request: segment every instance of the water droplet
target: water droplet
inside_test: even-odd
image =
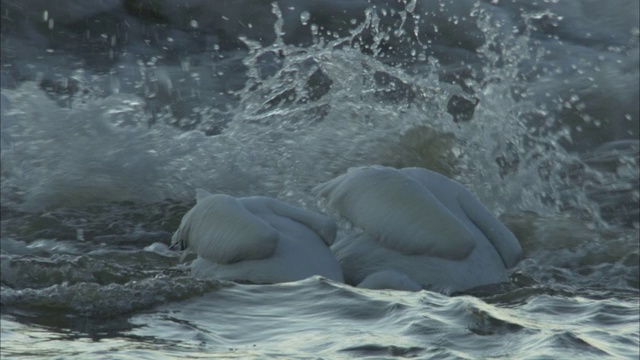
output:
[[[303,25],[307,25],[310,18],[310,14],[308,11],[304,11],[300,13],[300,20],[302,24]]]
[[[405,9],[408,13],[412,13],[415,9],[416,5],[416,0],[411,0],[409,4],[407,4]]]

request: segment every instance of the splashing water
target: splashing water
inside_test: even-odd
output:
[[[465,21],[475,19],[486,41],[476,52],[481,61],[463,68],[472,76],[457,75],[461,86],[441,80],[452,72],[419,48],[419,16],[413,24],[405,20],[415,5],[409,4],[394,32],[388,24],[395,16],[367,8],[364,20],[345,36],[319,36],[310,24],[314,44],[304,47],[284,43],[283,16],[278,6],[273,4],[275,42],[267,46],[245,37],[240,38],[250,50],[241,60],[246,72],[230,76],[246,78],[244,86],[232,94],[236,101],[226,104],[226,110],[214,110],[205,99],[215,93],[195,87],[202,104],[191,111],[201,118],[196,129],[223,128],[218,135],[208,137],[200,131],[183,132],[171,125],[176,114],[165,112],[149,118],[143,98],[122,94],[98,98],[90,94],[73,100],[73,108],[60,108],[32,84],[5,94],[10,110],[3,111],[3,133],[11,136],[11,149],[3,152],[3,187],[16,185],[26,195],[24,209],[40,209],[99,201],[158,201],[167,198],[189,199],[196,186],[236,194],[262,193],[308,203],[304,196],[310,187],[353,166],[376,163],[446,169],[498,213],[525,210],[541,213],[571,209],[584,211],[598,223],[602,223],[599,205],[578,183],[587,181],[594,183],[593,193],[606,181],[620,181],[609,188],[629,188],[629,178],[614,178],[587,165],[578,155],[569,153],[562,144],[573,140],[571,133],[558,114],[535,102],[521,64],[543,64],[543,55],[533,47],[529,28],[520,37],[505,33],[506,24],[476,4]],[[451,121],[448,105],[453,97],[476,102],[472,121],[460,124]],[[163,78],[168,96],[180,96],[166,70],[156,66],[143,66],[137,87],[150,86],[148,77]],[[395,65],[400,57],[392,45],[407,41],[414,45],[404,67]],[[621,161],[622,165],[615,175],[626,172],[633,176],[637,161]],[[184,70],[191,77],[203,78],[198,69],[189,67]]]

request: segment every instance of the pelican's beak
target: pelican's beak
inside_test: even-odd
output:
[[[181,256],[179,261],[182,263],[187,256],[190,252],[188,249],[186,250],[184,250],[182,255]]]
[[[175,243],[170,244],[169,248],[170,250],[174,250],[183,251],[183,253],[180,258],[179,262],[183,262],[186,257],[190,252],[189,249],[186,248],[184,239],[182,239],[182,240],[174,242]],[[178,246],[179,244],[179,248],[178,250]]]
[[[187,246],[184,239],[180,239],[179,241],[176,241],[172,243],[169,247],[170,250],[174,250],[179,244],[179,250],[185,250]]]

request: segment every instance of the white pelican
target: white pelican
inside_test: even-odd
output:
[[[214,195],[199,189],[196,196],[197,204],[185,214],[179,227],[172,237],[172,247],[179,245],[182,250],[186,249],[199,255],[191,266],[192,274],[197,277],[213,277],[224,280],[241,281],[262,284],[294,281],[317,275],[336,281],[343,282],[342,270],[328,247],[333,243],[336,233],[336,225],[331,219],[321,214],[294,207],[274,199],[266,197],[253,197],[237,198],[227,195],[218,194]]]
[[[420,168],[397,169],[379,166],[351,168],[347,173],[316,187],[316,191],[325,199],[328,207],[352,222],[356,229],[348,232],[331,247],[340,264],[347,283],[370,288],[389,288],[415,291],[417,287],[447,293],[469,290],[476,287],[509,282],[506,269],[516,264],[522,256],[522,248],[514,235],[462,185],[438,173]]]

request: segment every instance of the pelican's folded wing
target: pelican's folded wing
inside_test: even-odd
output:
[[[333,220],[322,214],[299,208],[290,205],[274,199],[269,199],[268,207],[277,215],[289,218],[306,226],[319,235],[328,246],[332,245],[336,236],[336,225]]]
[[[219,194],[214,195],[208,194],[204,191],[198,191],[197,203],[183,218],[180,226],[173,237],[173,243],[181,242],[186,243],[190,250],[196,253],[201,257],[222,264],[226,264],[246,260],[267,258],[272,255],[277,245],[279,237],[278,233],[268,224],[248,211],[238,200],[231,196]]]
[[[352,168],[345,174],[318,186],[316,190],[320,196],[327,198],[328,205],[389,248],[407,255],[426,255],[455,260],[466,258],[475,247],[475,237],[462,222],[435,198],[428,189],[419,182],[403,174],[395,168],[377,167]]]
[[[498,252],[501,257],[506,268],[514,266],[522,257],[522,248],[514,234],[479,201],[467,191],[458,194],[457,198],[461,207],[468,217],[488,239]]]

